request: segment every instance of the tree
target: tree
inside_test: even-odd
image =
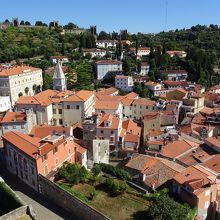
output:
[[[175,201],[167,195],[160,195],[162,196],[155,197],[153,198],[148,210],[149,217],[152,219],[161,220],[167,219],[172,220],[177,220],[175,219],[182,220],[191,220],[194,218],[194,214],[192,217],[192,211],[188,205],[183,205]]]
[[[93,200],[95,196],[97,196],[98,193],[97,192],[94,188],[92,188],[89,193],[89,199],[92,200]]]
[[[68,183],[74,184],[78,184],[80,182],[85,182],[87,179],[89,174],[87,170],[86,170],[84,166],[81,166],[81,165],[77,163],[73,164],[68,163],[67,165],[63,165],[62,167],[58,169],[58,174],[59,178],[61,178],[65,179]]]
[[[71,22],[67,23],[69,24],[63,26],[64,29],[71,30],[75,28],[77,28],[79,27],[75,24]]]
[[[122,181],[124,182],[116,182],[112,177],[108,177],[107,179],[106,177],[105,184],[105,185],[107,189],[112,195],[116,196],[120,194],[122,194],[127,191],[128,187],[129,186],[125,183],[127,182]]]
[[[120,59],[121,58],[122,50],[122,45],[120,40],[119,42],[116,46],[116,53],[117,59]]]
[[[136,57],[138,54],[138,50],[139,46],[138,37],[136,40],[135,47]]]
[[[95,164],[92,169],[92,172],[94,176],[98,176],[101,172],[101,168],[99,164]]]
[[[130,64],[127,58],[128,57],[125,57],[122,62],[122,64],[123,72],[127,74],[130,72]]]
[[[43,26],[43,22],[41,21],[36,21],[35,24],[35,26]]]
[[[31,24],[29,21],[25,21],[25,23],[24,24],[28,26],[32,25]]]
[[[44,74],[44,77],[43,90],[52,89],[53,81],[52,76],[48,74]]]
[[[97,39],[100,40],[110,40],[111,38],[111,36],[107,33],[103,31],[102,30],[99,34]]]
[[[24,20],[21,20],[20,25],[25,25],[25,24]]]

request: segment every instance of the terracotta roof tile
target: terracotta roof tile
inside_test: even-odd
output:
[[[118,89],[117,89],[113,87],[109,87],[111,88],[104,89],[96,92],[96,94],[101,95],[111,95],[118,92]]]
[[[152,106],[156,105],[156,102],[148,99],[142,98],[138,98],[140,99],[135,99],[133,103],[133,105],[137,105],[148,106]]]
[[[95,109],[100,110],[104,110],[102,111],[107,110],[117,110],[119,106],[120,102],[116,101],[99,101],[99,100],[95,102]]]
[[[1,123],[5,123],[24,122],[26,121],[26,113],[22,112],[7,112],[1,121]]]
[[[31,72],[41,70],[40,68],[37,68],[29,66],[20,66],[18,67],[13,67],[5,69],[0,69],[0,76],[8,76],[21,74],[27,72]]]
[[[113,60],[100,60],[95,62],[97,63],[95,64],[102,65],[111,65],[114,64],[112,65],[116,64],[114,65],[122,64],[122,62],[121,61]]]
[[[161,153],[165,156],[171,158],[176,158],[187,151],[191,149],[192,149],[193,145],[192,147],[191,144],[184,140],[179,140],[169,143],[163,147]]]
[[[70,127],[58,126],[53,126],[45,124],[41,125],[37,125],[33,127],[30,133],[31,136],[37,137],[42,139],[43,138],[54,133],[59,133],[61,135],[66,134],[64,135],[70,136]]]

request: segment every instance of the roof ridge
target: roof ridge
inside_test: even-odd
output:
[[[31,142],[28,140],[20,136],[19,134],[24,134],[20,132],[10,131],[13,133],[17,136],[21,138],[25,141],[38,148],[39,147],[34,144],[32,143],[34,142]],[[25,134],[23,135],[26,135],[31,138],[29,135]]]

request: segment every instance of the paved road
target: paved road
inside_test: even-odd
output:
[[[32,189],[20,181],[19,179],[12,175],[7,173],[7,176],[0,168],[0,174],[5,181],[16,193],[26,204],[31,204],[39,220],[64,220],[62,219],[69,220],[78,220],[78,219],[55,204],[50,200],[49,200],[40,194],[37,193]]]

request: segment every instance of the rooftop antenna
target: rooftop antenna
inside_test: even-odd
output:
[[[168,9],[167,11],[168,7],[168,1],[166,1],[165,4],[165,26],[164,30],[166,33],[167,29],[167,17]]]

